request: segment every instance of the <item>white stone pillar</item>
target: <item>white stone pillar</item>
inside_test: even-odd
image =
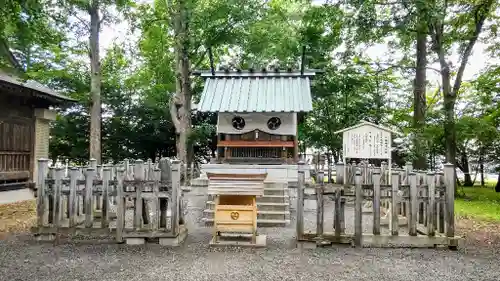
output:
[[[35,108],[34,114],[35,118],[35,129],[33,153],[34,157],[33,162],[34,160],[34,165],[32,179],[35,183],[37,178],[38,164],[38,159],[43,158],[49,158],[49,146],[50,126],[50,122],[56,120],[56,112],[53,110],[41,108]]]

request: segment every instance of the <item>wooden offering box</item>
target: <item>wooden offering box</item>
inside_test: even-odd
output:
[[[256,197],[264,195],[264,180],[268,174],[228,174],[206,173],[209,180],[208,195],[215,195],[214,235],[210,245],[229,245],[252,246],[265,246],[265,235],[257,235],[257,212]]]

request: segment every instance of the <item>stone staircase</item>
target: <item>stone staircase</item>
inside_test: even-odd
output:
[[[257,223],[258,227],[278,227],[285,226],[290,223],[290,203],[288,186],[286,182],[272,183],[265,183],[264,192],[264,197],[257,197],[257,205],[258,211]],[[204,216],[203,220],[206,226],[213,226],[214,211],[215,203],[212,196],[208,196],[208,200],[206,202],[206,208],[204,211]]]

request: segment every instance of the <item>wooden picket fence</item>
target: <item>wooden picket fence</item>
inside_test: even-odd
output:
[[[305,164],[299,162],[299,171],[296,232],[298,241],[313,241],[319,244],[342,243],[351,243],[357,246],[374,246],[378,247],[391,246],[428,246],[445,245],[455,249],[458,245],[458,237],[455,237],[454,216],[454,167],[450,164],[445,164],[444,173],[425,173],[413,171],[411,165],[407,165],[404,169],[393,170],[390,175],[386,165],[381,167],[371,167],[366,163],[345,165],[341,163],[337,164],[335,184],[323,183],[324,171],[318,171],[316,184],[306,186],[304,179]],[[304,203],[307,199],[316,201],[316,233],[304,233]],[[333,233],[324,232],[324,220],[325,200],[334,200]],[[367,213],[371,213],[371,218],[364,220],[371,221],[371,233],[364,233],[363,217]],[[354,233],[346,233],[346,219],[354,220]],[[353,202],[353,216],[347,218],[346,209]],[[315,194],[306,194],[304,190],[313,188]],[[389,231],[380,231],[384,225],[388,225]]]
[[[192,180],[198,178],[200,175],[200,168],[198,163],[191,162],[190,164],[181,163],[180,167],[181,175],[181,185],[185,186],[189,185]],[[69,162],[61,162],[60,160],[53,162],[52,160],[48,160],[48,166],[56,168],[62,168],[64,171],[64,177],[69,177],[69,173],[71,166]],[[127,167],[133,167],[134,163],[130,163],[130,160],[126,159],[120,164]],[[154,164],[152,160],[148,159],[144,164],[147,166]],[[106,166],[113,167],[115,166],[110,163],[107,164],[100,167],[101,169]],[[93,162],[96,169],[97,169],[96,161],[91,159],[90,166]],[[78,168],[81,169],[81,167]]]
[[[120,164],[115,166],[108,165],[98,166],[95,161],[91,160],[88,167],[70,167],[66,178],[64,168],[60,167],[48,167],[48,160],[42,158],[38,162],[37,201],[37,225],[33,230],[34,234],[50,239],[58,239],[60,234],[84,234],[94,236],[110,235],[115,237],[117,242],[132,239],[158,238],[161,245],[162,239],[177,238],[186,231],[183,225],[183,209],[181,205],[180,161],[163,158],[158,163],[146,162],[137,159],[132,165],[127,160]]]

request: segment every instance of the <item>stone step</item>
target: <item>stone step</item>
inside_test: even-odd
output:
[[[260,197],[257,197],[257,203],[286,203],[290,201],[290,197],[287,195],[276,195],[272,194],[274,195],[264,195]],[[210,197],[208,201],[212,201],[214,199]]]
[[[260,227],[282,227],[288,225],[290,222],[290,220],[280,220],[262,219],[257,219],[257,226]],[[206,226],[213,226],[213,218],[203,218],[202,220],[204,221]]]
[[[199,187],[203,187],[208,186],[209,181],[207,180],[209,179],[201,178],[195,178],[197,179],[192,179],[190,182],[191,186]]]
[[[265,187],[264,190],[264,195],[288,195],[288,188],[274,187]]]
[[[286,207],[287,209],[289,207],[289,203],[284,203],[266,202],[257,202],[257,206],[258,210],[265,211],[286,211]],[[207,210],[208,209],[209,209],[213,210],[215,205],[214,201],[206,201]]]
[[[290,212],[288,211],[264,211],[258,210],[257,213],[257,217],[258,219],[269,220],[285,220],[290,218]],[[205,209],[204,212],[204,217],[207,218],[213,219],[214,214],[214,210],[209,209]]]
[[[261,197],[259,197],[257,198],[257,202],[259,202],[263,203],[268,202],[273,203],[271,202],[278,203],[284,203],[289,202],[289,196],[287,195],[265,195]]]
[[[290,193],[289,192],[288,188],[274,187],[265,187],[264,190],[264,195],[287,195]],[[190,191],[195,190],[200,194],[207,193],[208,191],[208,187],[206,186],[196,186],[190,185],[192,186],[186,187],[186,191]]]

